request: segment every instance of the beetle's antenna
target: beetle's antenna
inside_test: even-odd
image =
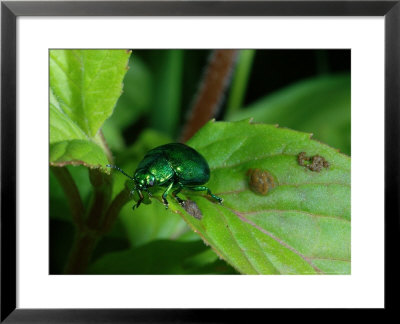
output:
[[[110,164],[106,165],[106,167],[108,167],[113,168],[117,170],[132,180],[134,180],[134,178],[130,176],[121,169],[118,167],[114,165],[108,165]]]

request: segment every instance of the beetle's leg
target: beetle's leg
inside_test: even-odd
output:
[[[178,186],[180,186],[174,191],[173,191],[172,195],[178,202],[181,206],[184,206],[185,202],[184,200],[183,200],[179,197],[177,195],[183,188],[181,184],[179,182]]]
[[[152,197],[152,193],[147,189],[149,188],[146,188],[142,190],[144,191],[149,195],[147,196]]]
[[[168,208],[168,202],[166,198],[169,193],[171,190],[174,184],[174,182],[171,182],[167,188],[164,192],[162,196],[163,203],[166,208],[167,210]]]
[[[188,189],[196,191],[207,191],[208,196],[209,195],[216,200],[221,204],[223,199],[213,194],[209,188],[205,186],[197,186],[195,187],[188,187]]]
[[[133,205],[132,209],[138,208],[143,200],[144,200],[144,197],[141,191],[142,190],[137,190],[140,197],[136,205]]]

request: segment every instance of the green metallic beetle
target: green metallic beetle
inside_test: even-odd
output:
[[[134,181],[135,186],[132,192],[136,191],[140,197],[133,209],[138,208],[144,199],[142,191],[147,192],[150,197],[151,193],[147,190],[152,187],[161,186],[166,188],[162,196],[164,206],[168,209],[167,195],[174,189],[172,195],[182,206],[186,202],[176,195],[183,189],[188,189],[196,191],[206,191],[213,198],[220,203],[222,203],[222,199],[214,195],[208,187],[203,185],[208,182],[210,175],[210,168],[205,158],[192,148],[184,144],[178,143],[171,143],[154,148],[147,153],[139,164],[135,172],[133,177],[130,176],[117,166],[111,165],[106,165],[119,171],[129,178]]]

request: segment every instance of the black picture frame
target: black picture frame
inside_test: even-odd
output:
[[[1,192],[1,322],[12,323],[78,323],[99,322],[103,323],[154,322],[231,322],[243,311],[257,317],[263,314],[255,314],[266,310],[223,310],[148,309],[16,309],[16,174],[16,92],[16,19],[20,16],[380,16],[385,18],[385,309],[392,309],[396,306],[390,296],[395,296],[395,289],[399,280],[394,268],[390,266],[394,256],[398,254],[396,247],[396,240],[400,233],[399,210],[399,163],[400,147],[399,142],[400,112],[400,0],[393,1],[121,1],[84,1],[80,2],[40,1],[5,1],[1,3]]]

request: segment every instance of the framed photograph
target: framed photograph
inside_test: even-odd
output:
[[[211,1],[37,2],[3,1],[1,7],[2,43],[1,160],[1,320],[7,322],[66,322],[205,321],[224,322],[234,319],[238,312],[259,312],[274,308],[391,308],[390,290],[396,286],[391,260],[399,233],[398,214],[400,1]]]

